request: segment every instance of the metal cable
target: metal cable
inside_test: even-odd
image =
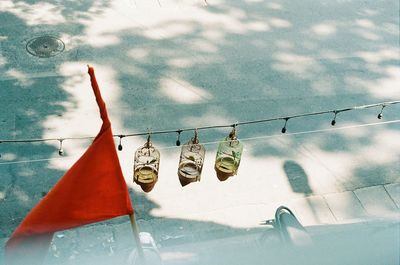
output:
[[[152,135],[165,134],[176,133],[180,133],[186,131],[204,130],[220,128],[226,128],[245,125],[260,123],[265,123],[279,120],[283,120],[286,122],[291,119],[302,117],[313,116],[321,115],[330,113],[335,114],[335,119],[337,114],[348,111],[365,109],[372,108],[380,106],[382,109],[388,106],[400,103],[400,100],[396,101],[392,101],[366,105],[357,106],[346,108],[339,109],[308,113],[292,115],[293,116],[285,116],[263,119],[238,122],[232,124],[212,125],[200,127],[192,128],[186,128],[171,130],[164,130],[152,131],[150,132]],[[31,143],[35,142],[56,141],[73,140],[90,139],[94,139],[96,136],[84,136],[82,137],[71,137],[49,138],[23,139],[0,139],[0,143]],[[114,134],[113,137],[117,137],[122,138],[148,135],[149,132],[141,132],[137,133],[119,134]],[[382,113],[377,116],[379,117]]]

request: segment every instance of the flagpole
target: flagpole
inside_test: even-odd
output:
[[[139,231],[134,214],[134,213],[130,214],[129,215],[130,221],[133,233],[137,248],[139,256],[139,259],[144,263],[145,261],[143,249],[141,244],[139,235]]]

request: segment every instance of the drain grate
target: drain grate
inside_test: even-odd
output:
[[[65,47],[65,44],[59,39],[55,37],[51,36],[40,36],[29,40],[26,46],[26,50],[32,55],[42,58],[47,58],[52,57],[64,51]]]

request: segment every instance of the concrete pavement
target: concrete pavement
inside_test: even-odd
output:
[[[12,139],[95,135],[101,124],[86,70],[86,64],[93,64],[109,111],[114,133],[126,133],[200,126],[297,114],[400,99],[399,36],[399,3],[395,1],[244,1],[208,1],[208,7],[201,1],[134,1],[58,1],[2,0],[0,8],[0,139]],[[276,207],[283,204],[292,207],[305,224],[337,224],[381,218],[398,218],[400,172],[400,128],[398,123],[344,129],[330,132],[259,138],[280,133],[283,121],[238,127],[238,139],[244,139],[245,150],[238,175],[221,184],[216,177],[213,168],[216,143],[206,144],[207,154],[201,182],[181,188],[176,172],[180,149],[174,146],[176,134],[153,137],[154,142],[161,150],[160,180],[150,194],[144,194],[132,181],[132,162],[134,150],[144,143],[144,138],[126,138],[119,156],[141,229],[152,232],[158,242],[187,243],[240,234],[259,229],[258,221],[272,217]],[[58,157],[58,141],[32,144],[0,144],[0,231],[1,245],[27,213],[48,191],[89,145],[90,141],[64,141],[65,157]],[[66,242],[50,253],[67,257],[93,248],[108,249],[104,253],[110,256],[116,243],[128,244],[129,240],[117,239],[129,229],[127,219],[121,218],[105,224],[82,229],[82,236],[71,230],[72,242],[63,237],[54,240]],[[395,120],[399,119],[400,105],[385,108],[382,121],[376,118],[380,108],[338,114],[335,128]],[[51,36],[61,39],[66,48],[54,57],[40,58],[29,53],[26,48],[33,39],[42,36]],[[289,133],[330,128],[331,115],[290,120],[287,128]],[[215,142],[228,134],[229,130],[209,130],[199,135],[201,142]],[[183,133],[180,141],[185,142],[191,137],[191,133]]]

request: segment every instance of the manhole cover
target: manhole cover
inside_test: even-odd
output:
[[[45,58],[51,57],[56,55],[64,51],[65,45],[60,39],[50,36],[40,36],[29,40],[26,46],[27,51],[31,54],[38,57]]]

